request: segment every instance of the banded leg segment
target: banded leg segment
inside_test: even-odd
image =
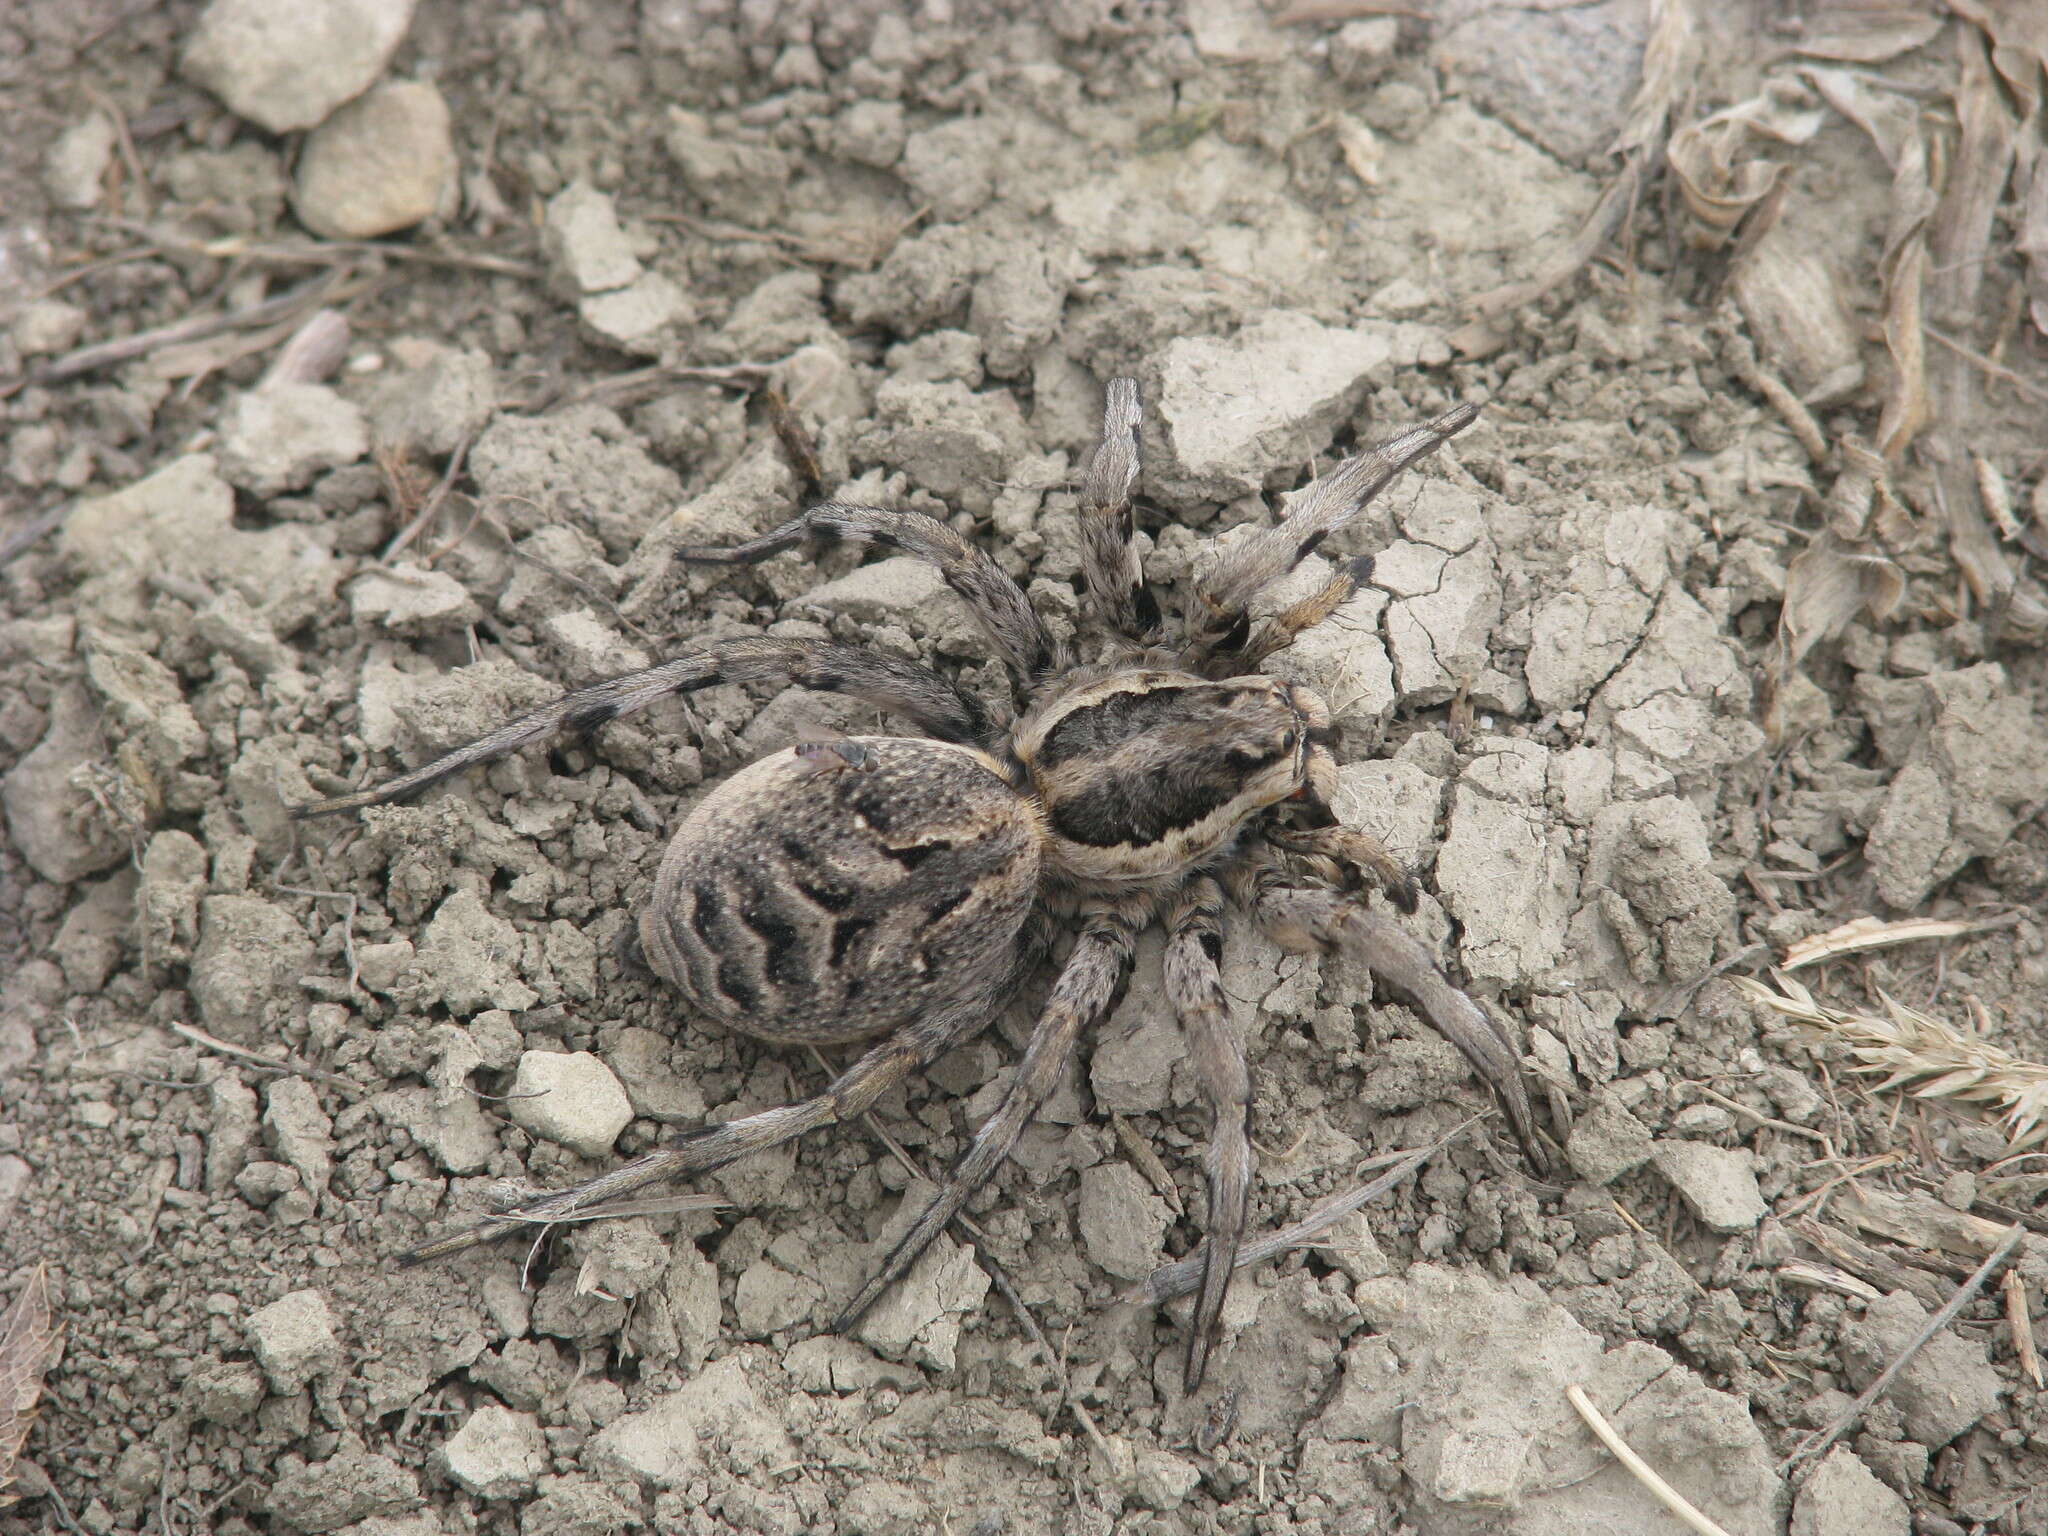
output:
[[[944,524],[922,513],[889,510],[833,501],[815,506],[764,535],[731,548],[685,547],[677,557],[698,564],[753,564],[800,545],[825,546],[843,543],[873,545],[898,551],[937,567],[948,586],[966,602],[1020,687],[1027,687],[1063,663],[1048,630],[1019,587],[988,554]]]
[[[994,1115],[985,1123],[941,1189],[834,1323],[837,1330],[852,1328],[890,1286],[902,1277],[971,1197],[1006,1160],[1038,1108],[1052,1092],[1079,1039],[1115,1009],[1131,972],[1137,933],[1150,916],[1150,911],[1105,907],[1088,911],[1073,949],[1052,988],[1020,1064]]]
[[[1241,864],[1232,881],[1233,897],[1249,908],[1274,942],[1293,952],[1342,951],[1359,958],[1388,991],[1411,1007],[1466,1057],[1500,1102],[1516,1138],[1533,1167],[1545,1172],[1551,1162],[1538,1135],[1519,1055],[1501,1027],[1477,1001],[1451,983],[1423,945],[1387,917],[1367,909],[1360,901],[1332,891],[1290,886],[1276,869]]]
[[[1079,507],[1084,581],[1098,617],[1105,626],[1139,643],[1154,636],[1162,620],[1158,604],[1147,584],[1134,540],[1132,494],[1140,469],[1141,400],[1137,380],[1117,377],[1107,384],[1102,435],[1082,481]]]
[[[1251,1090],[1244,1050],[1228,1014],[1221,976],[1223,890],[1214,879],[1203,875],[1188,883],[1169,918],[1164,964],[1166,998],[1183,1025],[1213,1118],[1207,1157],[1208,1217],[1199,1292],[1189,1333],[1183,1390],[1193,1394],[1201,1385],[1247,1221],[1254,1164],[1249,1129]]]
[[[399,1256],[405,1266],[433,1261],[517,1231],[532,1232],[547,1223],[568,1220],[657,1184],[687,1175],[709,1172],[818,1128],[860,1116],[899,1083],[930,1064],[951,1047],[975,1035],[1001,1010],[997,998],[978,998],[903,1028],[866,1052],[819,1094],[801,1101],[692,1131],[607,1173],[412,1248]]]
[[[1199,584],[1188,651],[1191,666],[1221,652],[1235,652],[1249,637],[1248,605],[1259,592],[1290,572],[1331,534],[1352,521],[1396,476],[1477,420],[1478,406],[1462,404],[1433,421],[1400,434],[1366,453],[1354,456],[1305,487],[1282,522],[1259,530],[1237,544]]]
[[[719,684],[784,679],[800,687],[845,694],[900,716],[922,733],[944,741],[979,745],[991,729],[986,705],[917,663],[849,646],[774,637],[741,637],[715,643],[653,668],[612,678],[574,691],[416,769],[363,791],[296,808],[295,818],[322,816],[400,800],[454,775],[563,733],[580,736],[664,699]]]

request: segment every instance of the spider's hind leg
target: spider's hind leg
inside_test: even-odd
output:
[[[590,1212],[656,1184],[709,1172],[824,1126],[859,1116],[900,1083],[982,1029],[1001,1010],[998,998],[979,997],[912,1022],[867,1051],[822,1091],[808,1099],[687,1132],[667,1144],[586,1182],[546,1195],[405,1251],[398,1261],[407,1266],[433,1261],[517,1231],[533,1232],[551,1223],[585,1219]]]
[[[1220,971],[1223,891],[1215,879],[1203,875],[1187,884],[1169,920],[1163,972],[1167,999],[1182,1023],[1213,1117],[1207,1160],[1208,1218],[1200,1286],[1189,1335],[1183,1383],[1190,1395],[1200,1388],[1247,1222],[1254,1165],[1249,1129],[1250,1081],[1243,1046],[1228,1016]]]
[[[1050,992],[1021,1061],[997,1109],[979,1131],[934,1198],[834,1322],[837,1330],[853,1327],[891,1285],[903,1276],[970,1198],[1001,1167],[1039,1107],[1052,1092],[1078,1040],[1115,1009],[1131,972],[1136,936],[1150,911],[1105,906],[1085,911],[1082,929]]]

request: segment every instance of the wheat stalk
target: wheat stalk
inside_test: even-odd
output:
[[[1780,993],[1751,978],[1736,978],[1738,988],[1790,1020],[1845,1044],[1859,1072],[1889,1074],[1876,1091],[1905,1087],[1920,1098],[1948,1098],[1994,1107],[2003,1121],[2014,1153],[2048,1141],[2048,1066],[2025,1060],[1982,1038],[1901,1003],[1879,989],[1887,1017],[1838,1010],[1819,1004],[1809,991],[1782,971],[1773,971]]]

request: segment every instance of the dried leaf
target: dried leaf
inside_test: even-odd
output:
[[[1792,45],[1792,51],[1803,56],[1853,63],[1873,64],[1886,61],[1926,44],[1940,32],[1943,18],[1922,10],[1904,7],[1890,10],[1844,10],[1828,12],[1814,23],[1815,29]]]
[[[1384,153],[1377,135],[1366,123],[1346,113],[1338,113],[1335,122],[1335,133],[1342,157],[1347,167],[1361,184],[1369,189],[1375,189],[1380,185]]]
[[[1762,139],[1793,146],[1808,142],[1825,122],[1826,115],[1799,80],[1786,74],[1767,81],[1759,95],[1680,128],[1672,133],[1665,157],[1678,182],[1682,198],[1698,226],[1691,235],[1694,245],[1717,250],[1750,211],[1771,193],[1785,167],[1758,156]]]
[[[1860,614],[1881,621],[1895,611],[1905,592],[1905,576],[1898,566],[1872,543],[1843,541],[1830,531],[1824,531],[1788,566],[1785,596],[1780,616],[1779,642],[1784,675],[1797,666],[1816,644],[1838,637]]]
[[[1982,455],[1973,451],[1971,456],[1975,469],[1980,496],[1984,507],[2002,538],[2009,542],[2016,541],[2022,532],[2016,513],[2010,486],[2001,471]]]
[[[2026,279],[2030,318],[2038,330],[2048,334],[2048,154],[2038,154],[2035,159],[2031,179],[2022,205],[2019,228],[2015,241],[2016,249],[2026,262]]]
[[[1992,60],[2020,105],[2021,117],[2030,117],[2040,101],[2041,75],[2048,67],[2048,9],[2035,0],[1943,0],[1949,9],[1980,27],[1992,43]]]
[[[19,1295],[0,1319],[0,1509],[16,1501],[5,1491],[14,1481],[13,1470],[33,1424],[46,1370],[53,1364],[60,1335],[53,1325],[48,1295],[47,1268],[39,1264],[30,1274]]]
[[[1951,938],[2009,927],[2018,921],[2018,914],[2009,914],[1979,921],[1918,918],[1890,921],[1867,915],[1797,942],[1787,948],[1781,969],[1791,971],[1850,954],[1926,940]]]

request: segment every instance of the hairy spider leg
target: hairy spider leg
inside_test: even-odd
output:
[[[1391,919],[1369,909],[1355,897],[1333,891],[1293,885],[1272,865],[1248,860],[1225,872],[1234,899],[1251,913],[1277,945],[1292,952],[1347,952],[1362,962],[1388,991],[1407,1004],[1465,1056],[1502,1105],[1515,1137],[1533,1167],[1546,1172],[1551,1162],[1537,1132],[1518,1053],[1503,1030],[1477,1001],[1452,984],[1422,945]]]
[[[1027,690],[1067,663],[1047,628],[1022,591],[989,554],[937,520],[922,513],[890,510],[833,501],[817,505],[769,532],[731,548],[685,547],[677,557],[696,564],[753,564],[800,545],[866,544],[897,550],[936,567],[949,587],[964,600],[1005,664],[1018,691]]]
[[[1001,1011],[1002,999],[988,994],[942,1009],[903,1027],[868,1050],[819,1093],[807,1099],[689,1132],[600,1176],[531,1201],[405,1251],[398,1259],[406,1267],[433,1261],[517,1231],[573,1219],[653,1185],[689,1174],[704,1174],[824,1126],[859,1117],[896,1086],[987,1026]]]
[[[1187,1343],[1183,1390],[1193,1394],[1202,1382],[1248,1218],[1254,1162],[1249,1130],[1250,1080],[1242,1042],[1228,1015],[1221,976],[1223,889],[1213,877],[1199,875],[1183,888],[1170,915],[1163,971],[1166,998],[1181,1023],[1213,1117],[1206,1161],[1208,1216],[1200,1285]]]
[[[1041,1104],[1050,1096],[1079,1039],[1107,1017],[1119,1003],[1133,966],[1136,936],[1152,918],[1148,900],[1121,906],[1092,905],[1082,908],[1080,933],[1049,994],[1020,1063],[994,1115],[982,1127],[937,1194],[886,1257],[882,1265],[834,1321],[837,1330],[850,1329],[911,1266],[979,1188],[1002,1166]]]
[[[921,733],[945,741],[978,746],[992,730],[987,708],[976,696],[957,688],[920,664],[851,646],[773,637],[739,637],[714,643],[653,668],[608,679],[574,691],[416,769],[359,792],[298,807],[291,815],[303,819],[393,802],[468,769],[494,761],[561,733],[584,737],[605,724],[667,698],[719,684],[783,679],[805,688],[845,694],[902,717]]]
[[[1300,491],[1283,521],[1258,530],[1232,547],[1197,587],[1184,660],[1197,669],[1219,654],[1238,652],[1250,638],[1249,604],[1258,593],[1288,574],[1331,534],[1352,521],[1393,479],[1478,419],[1479,407],[1463,403],[1433,421],[1400,434],[1344,462]]]
[[[1083,578],[1099,623],[1134,642],[1144,644],[1155,636],[1162,622],[1158,603],[1147,583],[1135,542],[1132,494],[1140,469],[1141,399],[1136,379],[1114,378],[1106,386],[1102,434],[1081,482],[1079,510]]]

